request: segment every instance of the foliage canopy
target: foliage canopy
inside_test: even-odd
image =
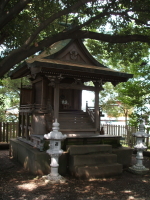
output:
[[[128,60],[133,53],[138,60],[143,53],[147,54],[149,46],[150,38],[149,27],[150,29],[150,4],[149,0],[84,0],[80,1],[74,0],[42,0],[44,1],[36,0],[5,0],[0,2],[0,43],[3,50],[1,51],[0,70],[0,77],[1,77],[12,68],[25,59],[40,51],[58,41],[69,38],[88,38],[100,41],[100,46],[106,46],[107,44],[109,52],[114,54],[116,52],[120,49],[120,54],[126,52],[124,56],[128,56]],[[117,60],[113,61],[117,63]]]

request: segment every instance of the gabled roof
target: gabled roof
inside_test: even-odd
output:
[[[27,60],[20,66],[13,71],[10,75],[12,79],[14,79],[29,75],[33,75],[38,73],[48,75],[62,75],[72,77],[76,77],[84,79],[88,81],[91,80],[102,80],[105,82],[111,82],[115,84],[119,83],[120,82],[126,82],[128,79],[134,77],[132,76],[134,75],[116,71],[105,66],[100,63],[95,59],[92,56],[85,47],[81,40],[63,40],[51,45],[49,51],[45,51],[41,53],[41,54]]]

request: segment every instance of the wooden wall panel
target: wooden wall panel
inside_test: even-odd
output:
[[[32,89],[30,89],[22,88],[21,91],[21,96],[20,103],[21,105],[32,104]]]
[[[39,82],[34,83],[34,103],[37,104],[41,104],[42,102],[42,81],[37,81]]]

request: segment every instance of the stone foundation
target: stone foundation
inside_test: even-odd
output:
[[[16,139],[11,139],[10,142],[10,156],[11,156],[15,159],[27,170],[34,174],[42,174],[40,175],[49,174],[50,172],[50,167],[51,159],[49,155],[45,152],[40,152],[39,149],[33,147],[28,144],[27,144]],[[67,153],[64,152],[60,157],[59,160],[59,167],[58,171],[60,175],[63,175],[67,173]]]
[[[20,163],[27,170],[34,174],[38,174],[45,175],[50,173],[50,167],[51,159],[49,155],[45,152],[40,152],[39,149],[35,148],[32,146],[16,139],[11,139],[10,142],[10,155]],[[122,164],[124,169],[125,168],[131,166],[132,151],[134,151],[130,148],[121,147],[117,148],[112,148],[112,153],[117,155],[117,163]],[[58,170],[59,174],[63,176],[68,173],[69,157],[69,153],[65,152],[59,157],[59,168]]]

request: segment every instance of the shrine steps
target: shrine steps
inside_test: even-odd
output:
[[[90,118],[87,114],[86,112],[81,111],[78,111],[74,112],[60,112],[59,115],[60,130],[61,132],[66,134],[73,133],[81,132],[82,133],[95,133],[96,130],[94,124]]]
[[[123,169],[123,165],[118,163],[117,162],[117,155],[112,153],[112,146],[110,145],[73,145],[69,147],[69,170],[70,174],[78,178],[95,178],[108,177],[121,174]]]

